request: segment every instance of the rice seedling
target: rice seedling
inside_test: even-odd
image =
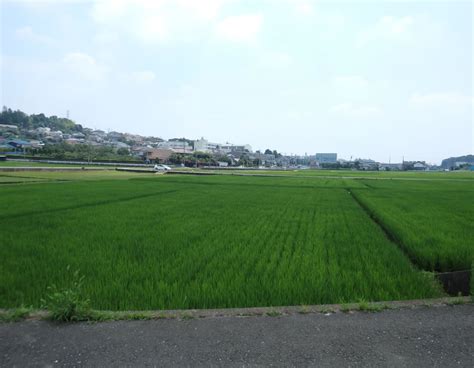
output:
[[[2,268],[0,272],[0,307],[12,307],[24,304],[38,307],[49,286],[67,287],[66,267],[80,271],[84,278],[82,291],[94,309],[119,310],[180,309],[305,305],[438,297],[443,294],[438,285],[415,268],[401,250],[393,244],[347,192],[347,186],[364,194],[371,190],[356,180],[312,178],[266,178],[219,176],[212,177],[176,176],[146,177],[139,175],[98,177],[93,180],[77,180],[74,175],[71,182],[0,187],[1,195],[5,200],[0,202]]]
[[[389,233],[397,240],[413,262],[423,269],[430,271],[445,271],[468,270],[474,259],[474,189],[473,182],[453,181],[418,181],[377,181],[374,185],[374,190],[361,191],[356,188],[352,191],[357,197],[369,210]]]

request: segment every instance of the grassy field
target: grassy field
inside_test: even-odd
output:
[[[423,272],[411,263],[405,252],[429,269],[435,253],[438,265],[451,269],[464,266],[457,261],[471,258],[473,241],[472,184],[471,180],[425,181],[422,172],[416,175],[423,180],[378,180],[288,176],[280,178],[269,177],[156,175],[103,171],[74,173],[54,172],[7,173],[10,178],[23,176],[52,182],[28,184],[7,184],[0,186],[1,196],[8,200],[0,201],[2,266],[0,270],[0,307],[11,307],[23,304],[37,306],[50,284],[68,285],[67,265],[85,275],[85,291],[95,308],[112,310],[265,306],[371,301],[436,297],[443,294],[431,275]],[[366,210],[379,217],[406,247],[402,249],[388,239]]]

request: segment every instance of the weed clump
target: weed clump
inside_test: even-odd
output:
[[[55,321],[66,322],[90,320],[91,316],[90,299],[85,298],[82,291],[84,280],[84,276],[79,275],[79,271],[74,271],[69,287],[61,289],[54,285],[48,287],[48,292],[45,298],[41,300],[42,308],[49,310],[49,318]],[[69,267],[68,265],[67,271],[69,271]]]
[[[358,310],[364,312],[380,312],[384,310],[389,308],[388,305],[384,304],[369,303],[366,301],[361,301],[358,306]]]
[[[352,308],[351,304],[343,303],[345,304],[341,304],[340,309],[341,312],[346,313],[350,312],[352,309]]]
[[[26,307],[22,305],[21,307],[8,310],[4,313],[0,313],[0,321],[3,322],[15,322],[23,320],[29,317],[30,313],[32,309],[31,307]]]
[[[282,315],[282,313],[276,310],[272,309],[268,311],[265,314],[266,316],[271,317],[278,317]]]

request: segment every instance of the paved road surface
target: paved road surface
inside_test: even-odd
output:
[[[230,366],[234,367],[251,366],[305,366],[336,367],[340,366],[391,367],[474,367],[474,305],[461,305],[384,311],[380,313],[299,314],[276,317],[228,317],[185,320],[127,321],[90,324],[84,323],[60,325],[40,321],[0,324],[0,367],[51,366],[161,366]]]

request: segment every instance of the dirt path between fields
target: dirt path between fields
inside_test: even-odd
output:
[[[294,314],[282,316],[225,317],[182,320],[171,319],[140,321],[122,321],[98,323],[55,324],[43,321],[30,321],[0,324],[0,367],[49,366],[114,366],[233,366],[237,367],[262,366],[304,366],[423,367],[474,367],[474,304],[462,305],[390,310],[377,313],[361,313]]]

